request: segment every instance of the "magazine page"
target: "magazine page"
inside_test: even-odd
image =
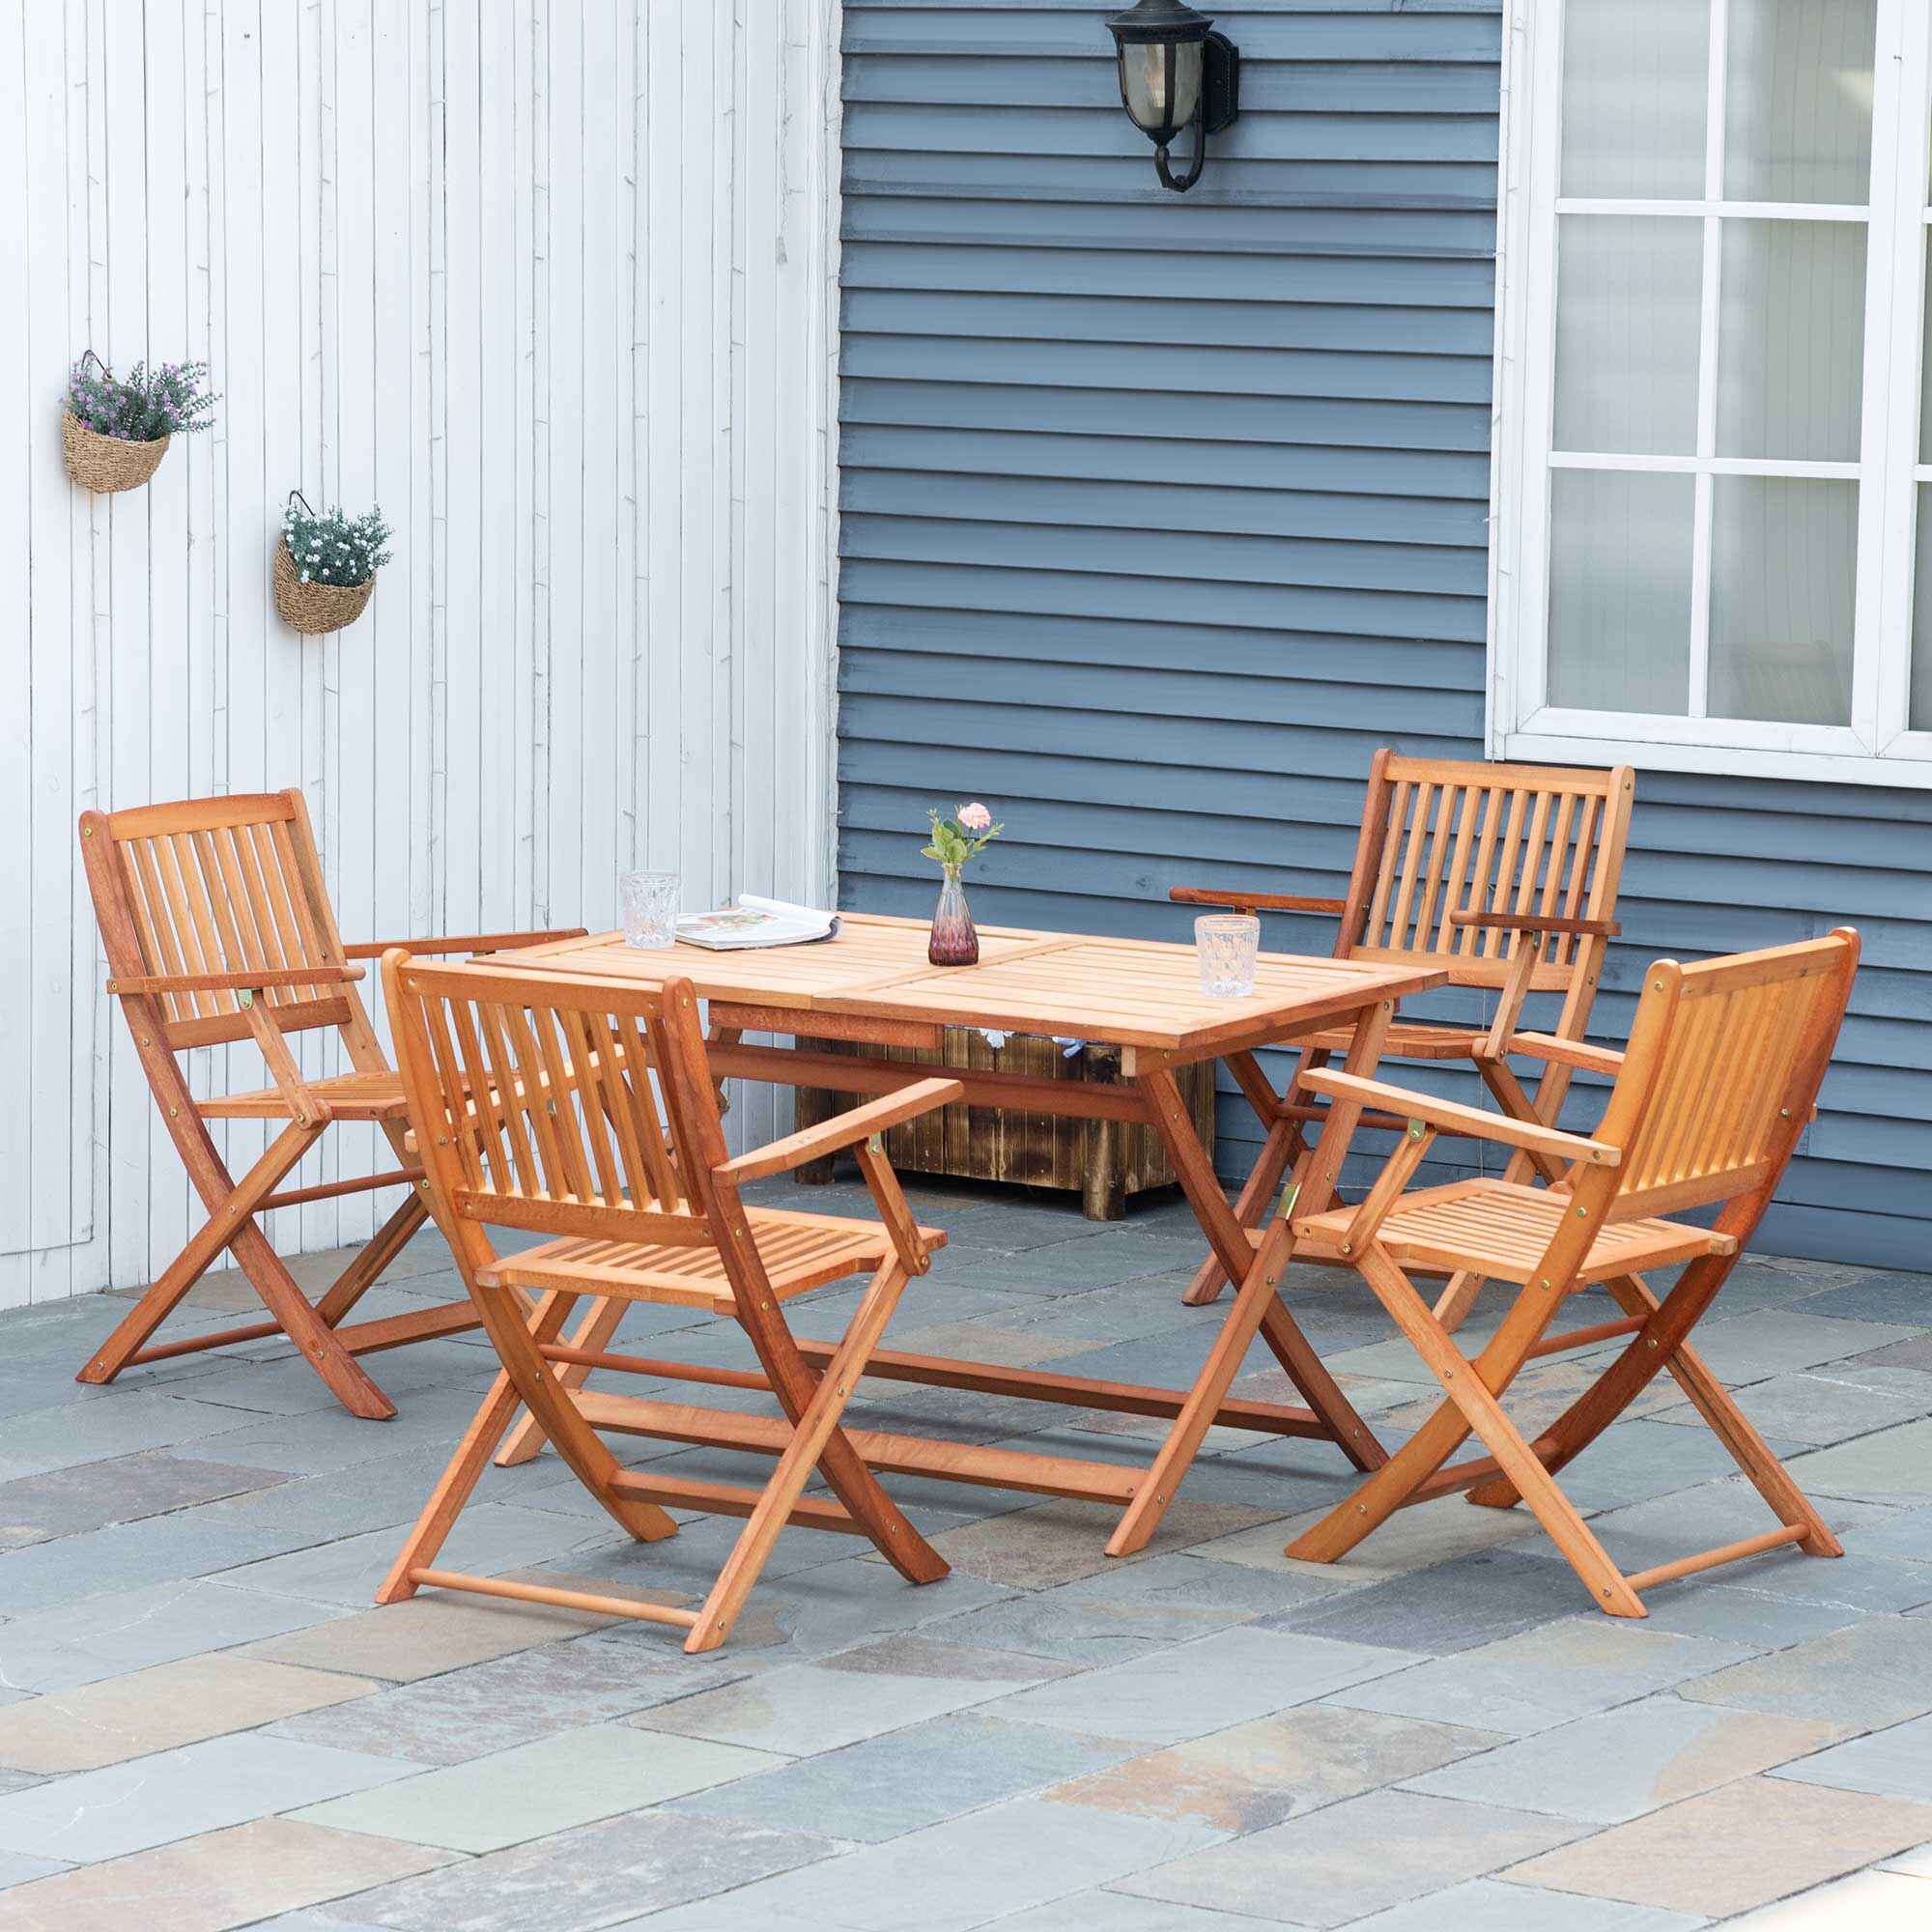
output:
[[[676,931],[680,941],[714,951],[744,950],[808,943],[833,936],[838,923],[836,914],[789,902],[744,894],[733,906],[679,918]]]

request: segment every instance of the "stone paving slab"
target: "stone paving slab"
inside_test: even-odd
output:
[[[1751,1386],[1746,1406],[1749,1421],[1764,1434],[1813,1446],[1828,1445],[1932,1413],[1932,1374],[1910,1366],[1858,1365],[1860,1357],[1809,1371],[1774,1378]],[[1659,1420],[1697,1429],[1706,1425],[1688,1400],[1656,1410]]]
[[[930,1541],[957,1572],[997,1585],[1037,1589],[1097,1574],[1121,1561],[1105,1554],[1105,1543],[1121,1514],[1118,1506],[1056,1498],[940,1533]],[[1183,1492],[1170,1505],[1144,1556],[1190,1548],[1278,1520],[1278,1513],[1241,1503],[1198,1499]]]
[[[818,1662],[777,1667],[732,1684],[645,1711],[630,1721],[642,1729],[719,1741],[789,1755],[806,1755],[835,1749],[937,1715],[1004,1697],[1009,1685],[982,1677],[917,1676],[885,1671],[840,1672]]]
[[[1585,1613],[1471,1650],[1432,1660],[1331,1694],[1336,1703],[1517,1734],[1532,1733],[1676,1686],[1694,1684],[1739,1661],[1739,1648],[1711,1640],[1679,1636]]]
[[[1504,1741],[1497,1734],[1313,1703],[1134,1758],[1057,1786],[1045,1794],[1057,1801],[1147,1817],[1187,1819],[1236,1834],[1251,1832],[1326,1804],[1360,1794],[1488,1750]]]
[[[949,1618],[944,1628],[958,1642],[1005,1648],[1087,1666],[1121,1662],[1248,1621],[1285,1603],[1321,1601],[1335,1594],[1335,1586],[1297,1577],[1280,1581],[1241,1565],[1206,1563],[1190,1552],[1109,1568],[1061,1586],[1008,1596],[988,1607]]]
[[[211,1579],[188,1579],[102,1595],[0,1623],[0,1682],[31,1691],[60,1690],[162,1662],[308,1629],[341,1614],[331,1606],[270,1598]]]
[[[1238,1914],[1284,1905],[1312,1928],[1337,1927],[1468,1878],[1482,1876],[1575,1837],[1583,1828],[1549,1817],[1394,1790],[1383,1790],[1336,1804],[1115,1883],[1119,1889]]]
[[[1932,1805],[1768,1777],[1745,1778],[1565,1847],[1517,1863],[1503,1876],[1510,1881],[1720,1918],[1745,1911],[1884,1858],[1932,1836]]]
[[[444,1567],[493,1576],[615,1544],[621,1533],[604,1512],[580,1520],[508,1502],[478,1502],[460,1516],[437,1560]],[[371,1604],[395,1562],[409,1530],[399,1524],[345,1536],[225,1571],[223,1580],[237,1587],[310,1603],[327,1603],[356,1610]]]
[[[1119,1762],[1133,1747],[1122,1741],[1096,1738],[1057,1726],[1000,1719],[977,1708],[935,1717],[883,1735],[748,1776],[673,1803],[671,1809],[740,1820],[783,1830],[835,1829],[840,1838],[878,1843],[992,1804],[1056,1786]]]
[[[1643,1699],[1524,1738],[1406,1780],[1405,1788],[1602,1824],[1619,1823],[1728,1782],[1799,1759],[1817,1764],[1834,1755],[1824,1747],[1844,1737],[1852,1727],[1828,1720],[1732,1711],[1665,1695]]]
[[[273,1735],[403,1758],[421,1765],[451,1765],[541,1740],[559,1729],[602,1722],[743,1676],[746,1667],[724,1655],[656,1660],[638,1650],[582,1639],[549,1643],[390,1688],[368,1687],[374,1693],[277,1721],[271,1727]]]
[[[1708,1368],[1730,1387],[1737,1388],[1833,1362],[1912,1337],[1917,1325],[1831,1318],[1820,1312],[1807,1312],[1812,1305],[1809,1299],[1746,1315],[1719,1313],[1697,1326],[1693,1345]],[[1740,1397],[1741,1406],[1748,1409],[1748,1397]]]
[[[1816,1293],[1797,1305],[1805,1313],[1864,1321],[1896,1322],[1923,1326],[1932,1304],[1932,1275],[1900,1271],[1873,1272]]]
[[[0,1425],[0,1483],[149,1450],[179,1449],[235,1432],[240,1419],[230,1407],[194,1402],[186,1392],[116,1390],[114,1401],[79,1400],[7,1417]],[[223,1456],[244,1463],[248,1458],[224,1441]]]
[[[1354,1921],[1348,1932],[1691,1932],[1712,1922],[1703,1917],[1577,1894],[1551,1891],[1478,1878]]]
[[[1797,1762],[1785,1764],[1776,1775],[1798,1781],[1932,1803],[1932,1717],[1923,1717],[1823,1749]]]
[[[93,1770],[364,1696],[375,1688],[370,1681],[230,1655],[186,1658],[73,1690],[50,1693],[0,1711],[0,1766],[48,1776]]]
[[[69,1868],[58,1861],[35,1858],[27,1855],[0,1852],[0,1909],[9,1903],[7,1895],[14,1888],[23,1888],[35,1881]]]
[[[727,1655],[753,1669],[812,1659],[869,1639],[960,1616],[1013,1595],[1003,1587],[956,1573],[929,1586],[911,1586],[887,1565],[848,1557],[811,1568],[794,1577],[764,1575],[732,1632]],[[678,1655],[675,1634],[660,1627],[620,1623],[611,1628],[607,1640],[639,1647],[655,1655]],[[710,1578],[696,1578],[691,1601],[699,1602]],[[594,1586],[587,1581],[581,1586],[610,1591],[611,1576],[606,1571]],[[845,1539],[818,1537],[819,1544],[845,1543]]]
[[[1574,1612],[1578,1589],[1568,1566],[1503,1548],[1481,1550],[1331,1599],[1260,1617],[1257,1626],[1441,1655],[1474,1648]]]
[[[1529,1512],[1425,1505],[1398,1512],[1378,1531],[1335,1564],[1315,1564],[1286,1557],[1285,1547],[1322,1520],[1352,1485],[1350,1476],[1331,1470],[1332,1500],[1280,1521],[1197,1546],[1193,1553],[1204,1559],[1252,1565],[1268,1572],[1322,1583],[1328,1588],[1358,1588],[1542,1533]]]
[[[108,1860],[408,1776],[415,1768],[396,1760],[244,1733],[222,1737],[43,1784],[0,1799],[0,1849],[79,1863]]]
[[[828,1837],[648,1808],[539,1839],[360,1893],[338,1909],[355,1927],[386,1927],[395,1932],[569,1932],[611,1927],[694,1900],[724,1894],[730,1911],[755,1882],[827,1857],[838,1848]]]
[[[407,1682],[572,1636],[611,1624],[614,1618],[544,1605],[518,1605],[447,1593],[427,1593],[409,1600],[346,1616],[248,1646],[244,1654],[323,1670]]]
[[[1736,1708],[1821,1718],[1870,1730],[1932,1713],[1932,1627],[1902,1618],[1878,1618],[1707,1674],[1683,1686],[1681,1695]]]
[[[1040,1799],[1020,1799],[756,1884],[686,1918],[685,1931],[742,1932],[761,1924],[840,1928],[840,1932],[906,1932],[908,1904],[915,1900],[919,1932],[968,1932],[1005,1916],[1107,1883],[1211,1843],[1222,1834],[1189,1823],[1123,1817]]]
[[[1097,1735],[1161,1745],[1222,1728],[1400,1670],[1417,1660],[1408,1652],[1239,1626],[1154,1655],[1073,1675],[1008,1697],[992,1708],[991,1716],[1043,1721]]]
[[[474,1854],[494,1852],[646,1806],[764,1768],[774,1762],[768,1753],[702,1739],[646,1736],[623,1726],[599,1724],[567,1729],[507,1750],[429,1771],[379,1790],[363,1790],[311,1805],[294,1814],[300,1820],[344,1831],[379,1833],[406,1841]]]
[[[1891,1428],[1798,1458],[1792,1465],[1793,1478],[1809,1492],[1828,1496],[1847,1496],[1889,1503],[1919,1505],[1932,1501],[1932,1417]]]
[[[266,1818],[71,1871],[0,1894],[0,1932],[84,1932],[138,1924],[141,1932],[227,1932],[282,1912],[335,1898],[433,1868],[454,1855],[359,1833],[337,1833],[288,1818]]]
[[[1166,1901],[1131,1897],[1118,1891],[1098,1888],[989,1921],[989,1932],[1302,1932],[1287,1920],[1209,1912]]]

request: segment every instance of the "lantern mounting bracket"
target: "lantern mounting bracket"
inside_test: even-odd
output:
[[[1204,37],[1201,108],[1195,119],[1195,153],[1186,174],[1177,180],[1170,169],[1168,146],[1158,146],[1155,155],[1156,173],[1163,185],[1176,192],[1185,193],[1200,179],[1205,163],[1207,133],[1222,131],[1238,117],[1239,50],[1233,42],[1219,31],[1210,31]]]

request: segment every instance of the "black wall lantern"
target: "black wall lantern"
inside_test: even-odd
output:
[[[1164,187],[1183,193],[1197,182],[1203,171],[1207,134],[1224,129],[1238,114],[1239,51],[1225,35],[1213,31],[1211,18],[1179,0],[1139,0],[1127,11],[1105,21],[1116,40],[1122,99],[1133,123],[1156,144],[1156,172]],[[1168,147],[1192,123],[1195,128],[1194,157],[1186,175],[1177,179],[1169,168]]]

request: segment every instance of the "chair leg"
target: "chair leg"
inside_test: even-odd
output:
[[[165,1271],[146,1291],[75,1378],[82,1382],[100,1384],[111,1382],[243,1228],[251,1225],[254,1208],[298,1163],[323,1130],[290,1123],[238,1181],[231,1181],[227,1198],[212,1208],[208,1218]]]
[[[581,1414],[571,1395],[559,1387],[554,1369],[538,1351],[542,1342],[553,1340],[576,1296],[565,1296],[562,1308],[551,1312],[546,1295],[533,1314],[521,1297],[499,1291],[482,1291],[473,1298],[516,1395],[539,1421],[565,1463],[612,1519],[638,1541],[656,1541],[675,1533],[676,1521],[657,1505],[617,1493],[612,1484],[619,1471],[615,1459]],[[514,1404],[505,1403],[495,1433],[475,1427],[479,1445],[473,1452],[477,1475],[514,1411]],[[484,1406],[493,1409],[498,1392],[494,1388]]]
[[[859,1338],[853,1366],[843,1377],[834,1373],[840,1358],[835,1357],[821,1377],[814,1374],[774,1306],[740,1293],[737,1310],[768,1383],[796,1428],[818,1396],[820,1384],[838,1386],[840,1406],[855,1383],[906,1283],[889,1279],[900,1270],[891,1262],[874,1278],[840,1345],[840,1354]],[[817,1464],[829,1487],[887,1560],[908,1580],[919,1584],[945,1577],[950,1568],[891,1499],[844,1432],[835,1426],[824,1439]],[[879,1297],[875,1327],[869,1313]]]
[[[570,1339],[570,1347],[591,1352],[604,1352],[622,1321],[628,1304],[619,1296],[595,1297],[587,1315]],[[547,1438],[536,1419],[526,1413],[517,1421],[496,1461],[498,1467],[514,1466],[529,1462],[541,1452]],[[582,1387],[591,1371],[582,1364],[563,1364],[554,1370],[559,1386],[573,1390]]]
[[[1797,1547],[1811,1556],[1842,1555],[1842,1544],[1743,1413],[1733,1398],[1689,1345],[1688,1335],[1734,1265],[1734,1258],[1712,1257],[1689,1266],[1670,1295],[1662,1304],[1636,1276],[1613,1278],[1605,1286],[1627,1314],[1651,1318],[1596,1383],[1539,1438],[1537,1450],[1549,1469],[1560,1469],[1578,1455],[1620,1416],[1661,1369],[1668,1371],[1780,1521],[1805,1531]],[[1516,1486],[1500,1475],[1469,1491],[1467,1499],[1485,1507],[1511,1507],[1519,1498]]]
[[[1407,1278],[1377,1244],[1358,1260],[1359,1269],[1444,1388],[1447,1399],[1404,1447],[1351,1496],[1287,1548],[1289,1555],[1305,1560],[1333,1562],[1381,1523],[1442,1465],[1472,1431],[1482,1440],[1602,1608],[1618,1616],[1643,1617],[1642,1604],[1543,1462],[1503,1409],[1499,1401],[1548,1322],[1550,1302],[1540,1317],[1528,1312],[1522,1295],[1495,1344],[1474,1364],[1465,1359]]]
[[[420,1188],[412,1185],[408,1196],[360,1249],[316,1305],[317,1318],[332,1329],[340,1323],[428,1218],[428,1209]]]
[[[1473,1308],[1486,1283],[1485,1276],[1463,1269],[1450,1278],[1443,1292],[1435,1303],[1433,1312],[1445,1330],[1452,1333],[1459,1329]]]
[[[375,1599],[379,1605],[404,1600],[416,1594],[415,1574],[432,1566],[452,1527],[469,1501],[504,1431],[522,1407],[522,1399],[507,1372],[498,1374],[427,1501]],[[579,1297],[554,1291],[542,1296],[528,1325],[531,1343],[537,1347],[554,1340]],[[670,1530],[646,1522],[658,1537],[674,1532],[675,1520],[667,1518]],[[622,1522],[634,1534],[639,1534],[639,1520]]]
[[[714,1649],[724,1642],[764,1566],[780,1532],[838,1431],[839,1419],[908,1282],[904,1268],[895,1260],[877,1270],[838,1350],[819,1378],[810,1402],[795,1419],[793,1434],[698,1614],[685,1647],[690,1654]],[[871,1520],[828,1469],[827,1480],[867,1530],[881,1552],[914,1581],[936,1580],[950,1569],[908,1522],[904,1529],[929,1560],[908,1571],[903,1538],[885,1520]]]

